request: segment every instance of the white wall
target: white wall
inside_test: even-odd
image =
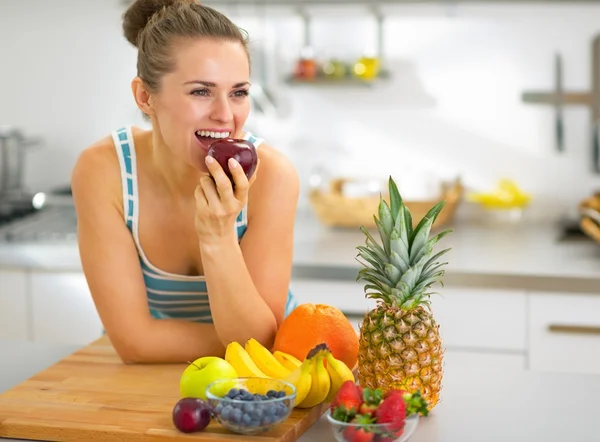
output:
[[[424,192],[415,185],[417,179],[461,175],[468,187],[489,188],[499,177],[511,177],[549,206],[543,208],[553,214],[574,205],[600,185],[599,177],[590,172],[589,110],[570,106],[565,111],[566,153],[555,152],[552,107],[523,104],[519,97],[525,89],[553,89],[553,57],[556,50],[563,55],[565,88],[584,91],[590,89],[591,38],[600,31],[600,5],[574,3],[567,5],[462,5],[451,7],[437,5],[408,5],[391,8],[385,32],[387,56],[395,75],[392,81],[372,89],[350,88],[291,88],[281,81],[270,82],[286,112],[282,119],[255,118],[249,123],[274,145],[286,151],[296,163],[305,182],[314,164],[326,163],[343,173],[406,177],[406,191]],[[33,0],[26,2],[0,0],[0,49],[5,65],[0,71],[0,123],[18,125],[31,134],[44,136],[47,146],[30,154],[27,182],[32,187],[65,183],[78,151],[120,124],[142,124],[128,87],[135,70],[135,51],[120,34],[120,0]],[[264,42],[275,71],[268,73],[271,80],[291,65],[301,48],[301,28],[298,18],[277,12],[265,22],[242,11],[230,11],[235,21],[249,30],[257,45]],[[346,22],[334,18],[325,10],[314,21],[312,37],[317,53],[357,58],[362,49],[373,45],[374,25],[369,15],[342,12]]]

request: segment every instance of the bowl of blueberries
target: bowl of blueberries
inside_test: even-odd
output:
[[[254,435],[269,431],[286,420],[295,406],[296,389],[294,385],[280,380],[254,377],[241,377],[239,378],[218,380],[208,385],[206,392],[207,400],[212,408],[214,417],[224,427],[235,433],[250,435]]]

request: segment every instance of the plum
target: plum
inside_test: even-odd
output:
[[[174,405],[172,418],[175,426],[180,432],[188,433],[200,431],[206,428],[210,422],[212,417],[212,411],[209,404],[198,398],[187,397],[181,399]]]
[[[250,141],[241,139],[224,138],[217,140],[210,144],[207,155],[213,157],[221,166],[233,185],[234,181],[228,166],[228,160],[233,157],[241,166],[248,179],[252,176],[257,166],[258,160],[256,148]]]

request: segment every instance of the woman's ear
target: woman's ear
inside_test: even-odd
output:
[[[135,77],[132,81],[131,86],[135,101],[139,109],[145,114],[150,116],[154,116],[154,110],[152,107],[152,98],[150,94],[147,90],[143,82],[140,77]]]

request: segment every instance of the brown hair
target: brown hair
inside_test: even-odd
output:
[[[175,39],[202,38],[240,42],[248,53],[248,42],[246,32],[237,27],[229,18],[212,8],[200,4],[194,0],[135,0],[123,15],[123,28],[124,34],[128,41],[138,48],[137,69],[137,74],[143,81],[150,92],[158,92],[162,76],[170,72],[175,68],[171,53],[172,46]]]

